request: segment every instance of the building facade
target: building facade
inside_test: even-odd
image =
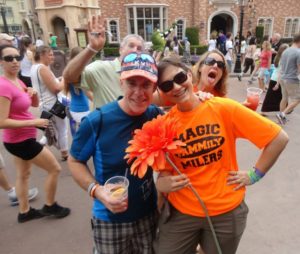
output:
[[[235,36],[240,29],[241,13],[241,9],[243,9],[243,34],[246,35],[247,30],[255,34],[255,30],[258,25],[264,26],[264,35],[270,36],[274,33],[280,33],[284,38],[289,38],[300,31],[300,7],[299,0],[266,0],[262,1],[258,0],[250,0],[246,1],[240,0],[161,0],[156,2],[147,0],[112,0],[108,1],[98,1],[102,14],[108,19],[107,28],[113,35],[109,42],[119,42],[122,37],[129,33],[138,33],[148,42],[154,29],[166,30],[172,23],[177,22],[175,33],[180,40],[184,37],[186,27],[199,27],[199,36],[202,43],[210,38],[210,32],[222,30],[225,32],[232,32]],[[241,8],[242,2],[247,3]]]
[[[150,41],[152,33],[157,29],[163,31],[168,29],[175,21],[177,25],[174,34],[180,39],[184,38],[186,27],[198,27],[200,42],[204,43],[209,38],[212,31],[232,32],[235,36],[240,29],[241,15],[241,9],[243,9],[243,35],[248,31],[254,33],[257,25],[264,25],[264,35],[271,35],[279,32],[283,38],[290,38],[300,31],[300,7],[299,0],[207,0],[88,0],[22,0],[14,1],[6,1],[6,6],[11,6],[11,15],[7,9],[7,19],[11,24],[11,33],[20,28],[24,31],[28,31],[32,35],[41,36],[44,41],[48,40],[50,32],[58,36],[58,46],[62,48],[66,47],[85,46],[87,42],[87,23],[91,16],[101,13],[107,19],[107,29],[110,33],[109,43],[119,43],[123,37],[130,33],[140,34],[146,41]],[[245,6],[241,7],[241,2],[246,2]],[[0,20],[0,29],[3,24]],[[14,29],[13,24],[18,25]]]

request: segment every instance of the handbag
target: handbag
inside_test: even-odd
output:
[[[50,110],[50,114],[51,113],[56,116],[63,119],[65,118],[67,114],[66,113],[66,106],[59,101],[58,98],[57,98],[55,103]]]
[[[44,119],[48,119],[48,120],[53,116],[52,113],[51,113],[47,111],[43,110],[41,114],[40,118]],[[36,128],[40,129],[44,131],[46,128],[42,127],[38,127]]]

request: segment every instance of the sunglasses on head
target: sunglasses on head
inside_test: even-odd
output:
[[[210,66],[216,65],[214,64],[217,63],[217,66],[221,69],[225,69],[225,63],[222,61],[218,61],[213,58],[209,57],[208,57],[204,60],[204,64]]]
[[[135,53],[130,53],[129,55],[125,56],[125,58],[123,60],[124,63],[127,63],[132,62],[138,59],[140,59],[146,62],[155,63],[154,59],[149,55],[148,54],[140,53],[141,54]]]
[[[171,91],[174,87],[174,82],[180,85],[186,81],[188,77],[186,72],[182,71],[181,71],[174,76],[173,80],[171,80],[165,81],[158,85],[159,89],[165,93]]]
[[[2,59],[6,62],[13,62],[14,59],[19,62],[20,61],[22,60],[22,56],[18,55],[6,55],[8,56],[3,56]]]

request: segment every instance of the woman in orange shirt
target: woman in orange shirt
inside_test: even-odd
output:
[[[160,192],[168,193],[168,200],[171,205],[170,218],[160,223],[158,243],[158,254],[172,254],[193,253],[199,243],[205,253],[217,253],[216,245],[206,219],[204,210],[187,186],[191,183],[203,200],[213,223],[218,241],[223,254],[230,254],[235,253],[246,225],[248,209],[244,201],[245,193],[245,186],[253,184],[263,177],[275,162],[288,141],[287,135],[279,126],[257,114],[231,99],[215,97],[202,103],[193,92],[192,72],[176,57],[171,57],[162,60],[158,66],[158,88],[170,102],[176,105],[163,117],[176,119],[179,124],[176,137],[187,145],[178,152],[171,154],[172,160],[184,175],[177,175],[173,168],[166,169],[159,174],[157,182],[157,188]],[[224,56],[215,52],[211,53],[205,58],[200,69],[202,81],[216,88],[219,80],[226,77],[227,71]],[[236,142],[238,138],[248,139],[263,151],[257,161],[249,164],[250,170],[246,171],[239,170],[236,155]]]

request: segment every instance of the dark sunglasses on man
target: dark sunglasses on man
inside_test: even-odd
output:
[[[222,61],[218,61],[213,58],[209,57],[208,57],[204,60],[204,64],[210,66],[216,65],[214,64],[217,63],[218,68],[223,69],[225,69],[226,66],[224,62]]]
[[[158,86],[161,91],[166,93],[167,92],[171,91],[174,87],[174,81],[177,84],[181,85],[182,84],[186,81],[188,77],[186,72],[182,71],[181,71],[174,76],[173,80],[171,80],[165,81],[159,84]]]
[[[19,62],[20,61],[21,61],[23,57],[19,55],[6,55],[8,56],[3,56],[2,59],[3,60],[6,62],[13,62],[14,60],[14,59]]]

